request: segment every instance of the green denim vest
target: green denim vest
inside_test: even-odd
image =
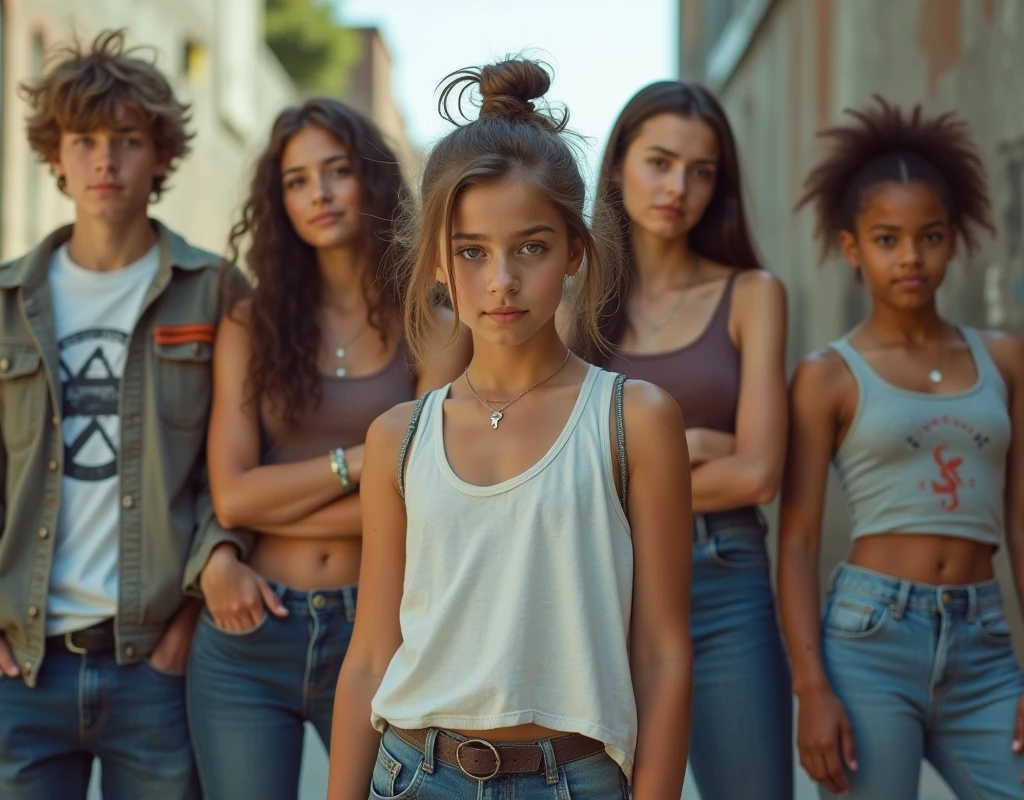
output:
[[[193,246],[157,222],[161,262],[129,339],[120,387],[119,520],[118,596],[115,623],[118,664],[131,664],[152,652],[187,593],[198,596],[198,577],[215,545],[232,541],[244,555],[251,545],[251,534],[223,530],[215,519],[206,473],[205,445],[212,390],[211,347],[208,334],[190,342],[187,336],[157,337],[154,330],[195,331],[183,326],[217,326],[221,312],[220,287],[221,258]],[[0,266],[0,465],[3,491],[0,501],[0,631],[12,649],[28,686],[34,686],[44,657],[47,600],[61,493],[64,454],[60,408],[59,361],[49,280],[51,253],[71,237],[71,225],[51,234],[33,252]]]

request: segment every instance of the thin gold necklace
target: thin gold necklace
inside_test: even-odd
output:
[[[518,400],[534,389],[553,378],[558,374],[568,361],[571,351],[567,349],[565,357],[557,369],[545,378],[537,382],[510,400],[498,404],[499,408],[494,408],[476,392],[468,377],[468,365],[463,375],[469,389],[482,405],[491,412],[490,421],[492,429],[496,430],[505,410]]]

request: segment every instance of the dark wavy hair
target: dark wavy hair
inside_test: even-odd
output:
[[[603,338],[614,345],[620,344],[628,323],[626,303],[637,270],[631,243],[631,221],[625,209],[620,185],[616,177],[628,150],[648,119],[663,114],[674,114],[703,121],[713,130],[719,147],[719,163],[712,197],[703,214],[688,235],[690,246],[694,252],[708,260],[741,269],[762,267],[761,261],[745,214],[738,153],[733,133],[723,108],[710,92],[698,84],[673,81],[659,81],[642,88],[627,103],[616,120],[603,156],[598,180],[597,209],[616,221],[615,230],[622,259],[626,265],[601,315],[600,328]],[[587,357],[600,363],[604,360],[590,342],[582,341],[577,348]]]
[[[838,248],[838,238],[841,231],[855,232],[856,218],[869,192],[880,184],[920,182],[933,187],[940,195],[949,213],[951,225],[963,239],[970,254],[977,248],[979,229],[995,234],[986,182],[986,171],[971,136],[967,123],[952,112],[926,118],[920,105],[913,106],[909,114],[875,94],[872,106],[844,111],[854,121],[822,130],[818,135],[828,143],[827,152],[805,178],[804,192],[795,209],[811,204],[815,214],[815,235],[820,240],[822,261]]]
[[[240,221],[231,228],[228,262],[237,262],[243,238],[250,238],[244,259],[254,283],[250,291],[240,289],[236,283],[223,282],[229,314],[244,297],[252,301],[248,322],[251,346],[249,401],[267,400],[289,425],[294,425],[301,409],[322,400],[322,382],[316,362],[322,336],[315,311],[321,301],[323,286],[315,249],[297,235],[284,207],[281,170],[282,155],[290,139],[308,126],[320,127],[347,147],[361,191],[362,243],[370,268],[363,274],[362,291],[369,310],[369,323],[386,341],[386,314],[399,307],[402,288],[393,281],[395,255],[391,240],[405,190],[397,159],[377,127],[366,117],[341,102],[326,98],[311,98],[300,106],[282,110],[273,124],[268,145],[259,157]]]

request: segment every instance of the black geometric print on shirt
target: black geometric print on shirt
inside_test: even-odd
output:
[[[65,453],[64,474],[79,481],[92,482],[107,480],[117,474],[118,399],[120,379],[120,366],[124,362],[128,334],[114,329],[87,329],[63,338],[59,343],[63,403],[62,410]]]

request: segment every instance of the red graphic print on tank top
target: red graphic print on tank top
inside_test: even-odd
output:
[[[908,436],[906,442],[916,449],[927,447],[931,449],[934,466],[933,476],[918,481],[918,490],[930,492],[939,500],[942,510],[953,513],[960,507],[962,491],[975,487],[974,478],[964,474],[965,460],[964,448],[972,446],[980,450],[988,443],[989,438],[980,432],[971,424],[954,416],[944,415],[930,419],[921,426],[915,435]],[[936,436],[942,436],[941,440],[935,443]]]

